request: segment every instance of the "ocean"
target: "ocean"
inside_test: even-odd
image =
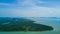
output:
[[[38,32],[0,32],[0,34],[60,34],[60,18],[28,18],[33,20],[37,22],[33,22],[35,23],[42,24],[46,25],[51,26],[55,29],[51,31]]]

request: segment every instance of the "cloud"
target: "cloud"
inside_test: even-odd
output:
[[[18,16],[19,18],[19,16],[26,17],[59,17],[59,15],[60,11],[59,13],[60,10],[56,8],[54,8],[42,7],[35,6],[29,9],[24,10],[20,10],[18,9],[14,11],[16,12],[12,12],[13,14]]]
[[[10,16],[13,15],[13,16],[17,16],[17,17],[58,17],[59,16],[59,12],[60,10],[58,8],[41,7],[41,6],[37,6],[36,3],[40,3],[41,5],[43,3],[46,3],[42,1],[39,1],[39,0],[17,0],[16,4],[5,4],[5,5],[7,5],[12,8],[7,8],[10,9],[9,11],[12,11],[10,13],[8,12],[9,14],[11,13],[11,15]],[[4,3],[0,5],[4,5]],[[5,8],[5,9],[7,9]],[[5,11],[6,11],[6,10]]]
[[[33,6],[37,3],[43,3],[41,0],[40,2],[37,0],[23,0],[22,2],[19,0],[18,1],[19,6],[21,4],[23,6],[27,5],[25,6],[29,5],[27,6]]]

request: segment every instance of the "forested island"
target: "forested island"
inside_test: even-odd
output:
[[[0,17],[0,31],[49,31],[53,30],[53,27],[45,25],[34,23],[35,21],[29,19],[21,18],[16,18],[4,17]]]

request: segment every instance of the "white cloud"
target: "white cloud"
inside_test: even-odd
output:
[[[59,12],[60,10],[55,8],[42,7],[38,7],[37,6],[33,7],[27,10],[28,9],[24,10],[20,10],[18,9],[13,11],[15,12],[11,12],[15,15],[25,17],[59,17],[60,12],[59,14]]]
[[[20,16],[27,17],[54,17],[52,16],[57,17],[59,17],[60,11],[59,13],[60,10],[58,8],[54,8],[44,7],[40,7],[36,5],[37,2],[41,3],[45,3],[43,1],[31,0],[26,0],[22,2],[19,0],[18,0],[18,4],[11,4],[10,6],[16,7],[17,8],[13,8],[12,7],[11,12],[12,15],[20,17]],[[26,6],[24,7],[20,7],[20,5],[22,6]],[[7,5],[9,5],[8,3]],[[27,9],[27,7],[28,7],[28,8]],[[9,9],[10,9],[10,8],[9,7]],[[21,9],[22,9],[22,10],[21,11]]]

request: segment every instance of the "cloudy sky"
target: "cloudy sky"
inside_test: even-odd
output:
[[[60,0],[0,0],[0,17],[60,17]]]

